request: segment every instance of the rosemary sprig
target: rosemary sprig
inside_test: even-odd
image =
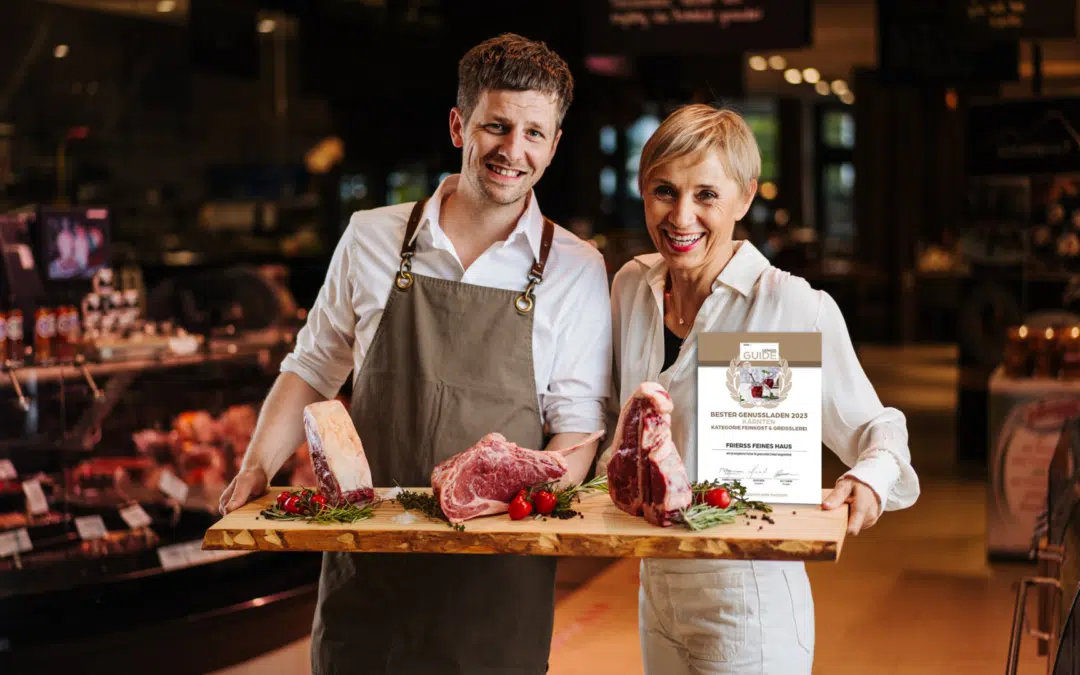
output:
[[[427,494],[415,492],[397,486],[401,491],[393,498],[406,510],[417,510],[433,519],[445,521],[453,529],[457,531],[464,531],[464,525],[451,523],[442,510],[437,498],[432,494]]]
[[[772,512],[772,507],[763,502],[745,499],[747,488],[737,481],[726,482],[719,480],[695,482],[691,486],[693,496],[692,505],[688,508],[680,510],[680,521],[692,530],[703,530],[717,525],[733,523],[737,516],[745,515],[751,511],[759,511],[765,514]],[[707,504],[704,500],[705,493],[721,487],[726,489],[731,497],[731,504],[725,509]],[[773,522],[768,515],[764,515],[763,519]]]
[[[595,476],[592,480],[560,489],[555,488],[557,481],[551,481],[535,485],[527,489],[526,499],[531,501],[536,493],[542,491],[550,492],[556,496],[555,506],[551,513],[545,515],[537,513],[532,517],[537,518],[551,517],[565,519],[581,515],[571,507],[575,501],[579,502],[582,495],[597,492],[608,492],[607,475]]]
[[[690,529],[696,531],[703,530],[717,525],[733,523],[738,514],[734,506],[723,509],[706,504],[699,504],[680,510],[680,520]]]
[[[772,507],[764,502],[744,499],[748,489],[738,481],[725,482],[720,480],[694,482],[691,487],[695,498],[694,503],[699,503],[707,491],[721,487],[727,489],[732,499],[732,506],[738,509],[740,515],[748,510],[756,510],[765,513],[772,513]]]
[[[304,521],[310,524],[354,523],[372,518],[374,514],[374,509],[381,502],[377,501],[361,506],[350,504],[339,507],[325,507],[308,514],[289,514],[276,505],[263,511],[259,514],[270,520],[295,521]]]

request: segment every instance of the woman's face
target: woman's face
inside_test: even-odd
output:
[[[710,153],[686,156],[655,168],[646,183],[644,197],[646,223],[653,242],[671,270],[686,271],[705,269],[717,259],[718,252],[730,250],[735,222],[745,216],[756,190],[756,181],[752,181],[748,194],[743,195],[738,186],[726,173],[716,153]]]

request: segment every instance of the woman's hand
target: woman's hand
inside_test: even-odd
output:
[[[877,522],[880,509],[880,504],[877,494],[867,485],[851,477],[839,479],[833,489],[823,501],[822,507],[827,510],[835,509],[845,503],[852,504],[849,516],[848,527],[848,534],[857,535],[862,530],[870,528]]]

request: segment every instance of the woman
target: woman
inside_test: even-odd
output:
[[[750,208],[760,170],[760,154],[751,130],[737,113],[694,104],[678,110],[665,120],[644,147],[638,174],[648,230],[658,253],[633,258],[616,275],[612,288],[616,406],[621,406],[642,381],[658,381],[673,398],[672,435],[692,479],[696,475],[696,341],[700,332],[811,331],[823,333],[823,442],[850,467],[823,503],[824,509],[852,503],[848,530],[852,535],[873,525],[882,511],[909,507],[919,495],[918,479],[911,466],[905,417],[897,410],[883,407],[857,361],[841,312],[828,294],[813,290],[806,281],[773,267],[749,241],[733,241],[734,225]],[[815,631],[812,596],[803,562],[644,559],[641,568],[639,616],[645,675],[737,673],[797,675],[811,672]],[[598,469],[605,471],[611,448],[600,457]]]

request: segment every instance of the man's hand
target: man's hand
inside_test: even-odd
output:
[[[219,508],[223,516],[230,512],[242,506],[251,500],[266,493],[269,481],[265,472],[261,467],[257,466],[253,468],[242,469],[234,478],[221,495]]]
[[[867,485],[853,478],[847,477],[839,480],[832,491],[823,500],[822,507],[827,510],[835,509],[845,503],[853,504],[850,510],[848,525],[848,534],[858,535],[860,531],[871,527],[877,522],[880,509],[880,503],[876,493]]]

